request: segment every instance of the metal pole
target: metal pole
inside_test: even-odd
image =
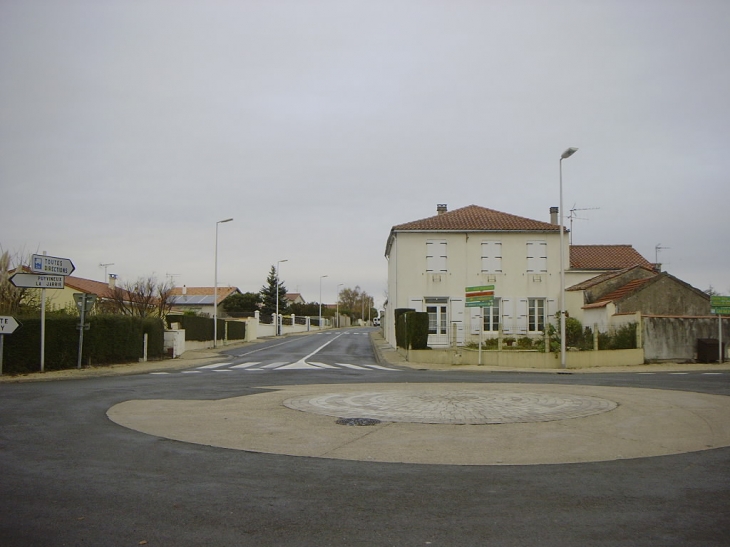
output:
[[[2,375],[3,367],[3,353],[4,339],[4,335],[0,334],[0,376]]]
[[[213,348],[216,348],[217,342],[217,291],[218,269],[218,228],[220,222],[216,222],[215,231],[215,254],[214,263],[214,300],[213,304],[214,308],[214,325]]]
[[[86,293],[82,293],[81,301],[80,318],[80,324],[79,328],[80,332],[79,337],[79,345],[78,352],[77,369],[81,369],[82,359],[83,337],[85,322],[86,296],[87,297]]]
[[[279,278],[279,265],[280,263],[288,261],[288,258],[283,260],[277,261],[276,274],[276,306],[275,329],[275,336],[279,336],[279,285],[280,287]]]
[[[479,338],[479,360],[478,364],[482,366],[482,338],[484,323],[484,307],[480,307],[481,311],[480,317]]]
[[[214,327],[213,348],[217,347],[217,330],[218,300],[217,296],[218,268],[218,225],[221,223],[231,222],[234,218],[230,218],[216,222],[215,245],[214,284],[214,300],[213,304],[214,310]]]
[[[723,357],[724,357],[722,349],[722,314],[718,314],[718,338],[719,356],[718,363],[721,364],[723,363]]]
[[[45,319],[46,315],[46,290],[44,287],[41,291],[41,335],[40,358],[40,371],[44,373],[45,349],[45,339],[46,323]],[[43,251],[43,255],[47,255],[47,251]]]
[[[322,328],[322,279],[326,277],[328,277],[328,275],[322,275],[324,276],[320,276],[320,284],[319,305],[319,330],[323,329]]]
[[[560,158],[559,165],[560,184],[559,205],[560,217],[559,221],[560,227],[560,299],[560,325],[561,347],[561,368],[566,368],[566,337],[565,316],[566,312],[565,305],[565,271],[564,228],[563,184],[562,183],[562,160],[568,158],[576,152],[577,148],[571,148],[564,151]]]

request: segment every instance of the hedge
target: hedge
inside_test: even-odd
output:
[[[206,341],[213,340],[214,334],[213,323],[214,319],[207,317],[188,315],[167,315],[167,322],[169,328],[173,323],[179,323],[181,329],[185,329],[185,337],[186,341]],[[235,321],[225,321],[218,318],[217,335],[217,339],[222,341],[225,337],[226,330],[226,322],[228,325],[228,340],[240,340],[245,339],[245,330],[246,326],[245,322]]]
[[[84,331],[82,365],[102,365],[125,362],[136,361],[143,356],[144,334],[148,334],[148,359],[163,358],[164,334],[163,322],[158,319],[148,318],[144,319],[117,315],[95,315],[88,317],[89,330]],[[4,343],[3,373],[24,373],[40,371],[40,340],[41,320],[37,317],[18,317],[18,322],[22,325],[11,335],[5,336]],[[76,367],[78,362],[78,346],[79,342],[78,317],[46,317],[44,370],[57,370]]]
[[[395,323],[396,345],[399,347],[406,348],[406,339],[405,322],[403,318],[404,314],[410,312],[414,312],[415,310],[411,308],[398,308],[394,310],[394,317]]]

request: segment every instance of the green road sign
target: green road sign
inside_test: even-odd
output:
[[[494,285],[487,285],[481,286],[466,287],[465,292],[465,307],[489,307],[493,305],[494,299]]]
[[[712,314],[725,315],[730,315],[730,296],[710,296],[711,312]]]

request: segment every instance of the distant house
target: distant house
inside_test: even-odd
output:
[[[217,302],[214,303],[215,297],[215,287],[184,287],[177,287],[172,290],[172,313],[192,312],[197,314],[213,316],[217,305],[218,308],[217,313],[218,317],[225,317],[226,313],[220,306],[223,301],[231,295],[235,293],[242,294],[238,288],[234,287],[217,287]]]
[[[559,310],[560,294],[560,229],[555,208],[550,209],[550,222],[530,219],[474,205],[448,212],[446,204],[438,204],[437,215],[391,227],[385,253],[388,262],[388,306],[386,310],[386,339],[395,346],[394,309],[407,308],[427,312],[429,316],[429,347],[444,347],[452,344],[461,345],[481,334],[486,337],[495,336],[500,332],[512,336],[541,337]],[[603,274],[637,266],[651,270],[654,266],[629,245],[569,245],[565,236],[566,285],[574,285]],[[486,308],[466,307],[465,302],[466,287],[494,286],[494,303]],[[571,315],[580,315],[584,302],[566,300],[566,308]]]
[[[287,298],[289,304],[304,304],[306,303],[301,294],[299,293],[286,293],[286,300]]]
[[[614,316],[624,314],[660,315],[673,316],[707,316],[710,312],[710,298],[706,293],[665,272],[660,272],[641,266],[636,266],[616,272],[607,273],[568,288],[572,303],[581,304],[581,321],[587,326],[598,325],[600,330],[605,330]],[[576,309],[575,305],[570,309]]]

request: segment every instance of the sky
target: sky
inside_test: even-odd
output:
[[[360,286],[381,306],[386,298],[387,262],[384,253],[391,226],[435,215],[439,202],[453,209],[474,204],[537,220],[549,221],[549,207],[559,205],[559,155],[570,146],[580,150],[561,164],[565,214],[575,208],[572,237],[575,244],[631,244],[649,260],[696,288],[730,294],[730,3],[725,0],[365,0],[210,0],[0,1],[0,248],[20,256],[43,252],[72,260],[80,277],[103,281],[105,269],[124,282],[151,275],[190,287],[214,285],[217,225],[218,284],[255,292],[264,285],[271,266],[280,261],[280,277],[290,292],[300,292],[307,302],[335,302],[338,288]]]

